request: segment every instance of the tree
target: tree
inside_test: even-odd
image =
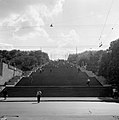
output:
[[[100,64],[99,71],[99,75],[101,75],[105,77],[106,79],[107,77],[107,83],[110,84],[114,84],[119,85],[119,39],[116,40],[110,43],[110,47],[109,48],[106,52],[107,53],[103,54]]]
[[[4,50],[0,50],[0,59],[4,62],[20,69],[24,71],[31,70],[37,65],[40,65],[49,61],[49,59],[48,54],[41,51],[42,50],[32,51],[25,51],[15,50],[15,49],[10,51]]]
[[[18,56],[20,57],[15,57],[11,62],[11,63],[13,66],[16,65],[14,66],[24,71],[28,71],[32,70],[34,66],[37,62],[37,59],[32,56]]]
[[[68,60],[69,61],[75,63],[76,63],[81,66],[84,65],[88,66],[86,68],[86,69],[94,72],[95,73],[97,73],[99,69],[99,64],[100,58],[101,58],[103,53],[105,52],[101,50],[99,51],[86,51],[81,53],[77,55],[77,59],[75,54],[71,55],[69,55]]]

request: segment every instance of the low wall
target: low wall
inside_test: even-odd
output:
[[[102,85],[106,85],[106,80],[103,76],[99,76],[95,75],[92,71],[89,71],[82,67],[80,68],[82,72],[84,72],[90,77],[95,77]]]
[[[5,85],[3,84],[12,78],[12,77],[17,76],[21,76],[22,75],[22,71],[21,71],[17,69],[16,68],[4,63],[2,63],[2,75],[0,75],[0,85]]]
[[[29,87],[21,86],[19,86],[14,87],[8,87],[6,88],[10,97],[32,97],[36,96],[36,92],[40,89],[41,90],[43,94],[42,96],[47,97],[108,97],[112,96],[112,88],[110,87],[81,87],[75,86],[77,87],[73,86],[71,87],[65,86],[61,86],[57,87],[51,86],[52,87],[45,86],[41,86],[37,87],[39,86],[34,87],[30,86]]]

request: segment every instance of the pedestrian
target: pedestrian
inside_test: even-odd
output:
[[[7,90],[3,90],[3,95],[5,101],[8,95]]]
[[[87,85],[90,86],[90,79],[87,80]]]
[[[116,88],[114,88],[112,89],[113,93],[113,98],[117,99],[118,97],[118,92]]]
[[[33,78],[31,74],[30,79],[30,80],[31,85],[33,82]]]
[[[80,71],[80,67],[77,68],[79,74]]]
[[[40,68],[40,73],[42,73],[42,68]]]
[[[50,72],[52,72],[52,69],[50,69]]]
[[[39,104],[40,100],[42,93],[41,91],[37,91],[36,98],[37,96],[37,101]]]

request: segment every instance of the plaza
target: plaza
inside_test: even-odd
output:
[[[42,97],[40,103],[37,103],[36,98],[34,97],[30,98],[6,98],[8,99],[4,101],[1,97],[0,102],[0,114],[1,120],[4,118],[7,118],[7,120],[118,120],[119,112],[119,105],[118,103],[113,101],[108,102],[104,102],[99,99],[100,98],[93,97],[89,97],[71,98],[67,97],[63,98],[59,97]]]

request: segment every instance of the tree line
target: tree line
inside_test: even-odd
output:
[[[87,70],[89,70],[93,72],[97,75],[99,75],[105,77],[107,81],[105,81],[109,84],[115,84],[119,86],[119,39],[118,39],[114,41],[113,40],[110,44],[110,46],[107,50],[91,51],[86,51],[82,53],[76,54],[70,54],[68,58],[68,61],[72,62],[81,66],[85,66]]]
[[[34,67],[45,63],[49,61],[49,58],[47,53],[40,51],[42,50],[32,51],[22,51],[14,49],[14,50],[9,51],[7,50],[0,50],[0,59],[1,61],[6,63],[7,64],[11,65],[20,69],[23,71],[29,71],[33,69]]]

